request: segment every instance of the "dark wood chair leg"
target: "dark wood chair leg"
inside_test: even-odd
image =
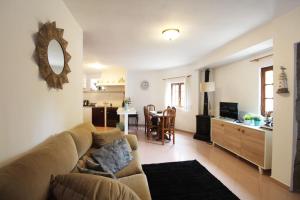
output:
[[[173,129],[173,144],[175,144],[175,131]]]
[[[164,145],[164,129],[162,129],[162,145]]]

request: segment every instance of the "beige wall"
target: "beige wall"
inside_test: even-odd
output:
[[[0,39],[0,63],[1,67],[0,80],[0,89],[1,93],[0,104],[0,166],[8,162],[47,138],[51,135],[72,127],[82,121],[82,71],[81,67],[82,59],[82,51],[83,33],[81,28],[74,19],[62,0],[28,0],[24,1],[11,0],[0,2],[0,22],[1,26]],[[60,90],[48,89],[46,82],[40,78],[38,67],[33,58],[35,50],[34,35],[38,30],[40,24],[48,21],[56,21],[58,27],[64,29],[64,37],[69,43],[67,50],[72,57],[69,63],[72,72],[68,76],[70,83],[64,85],[64,89]]]
[[[214,69],[214,80],[216,84],[216,91],[214,92],[215,104],[215,116],[219,116],[219,102],[235,102],[239,103],[239,112],[248,112],[256,114],[260,114],[260,69],[263,67],[273,66],[272,57],[268,57],[260,60],[257,62],[250,62],[252,59],[257,58],[270,54],[271,52],[260,54],[253,57],[236,62],[223,66]]]

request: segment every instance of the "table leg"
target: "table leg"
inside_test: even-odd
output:
[[[128,114],[125,114],[124,117],[124,134],[127,135],[128,133]]]

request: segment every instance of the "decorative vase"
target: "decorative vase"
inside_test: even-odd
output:
[[[129,106],[127,103],[125,103],[124,108],[126,111],[128,110]]]

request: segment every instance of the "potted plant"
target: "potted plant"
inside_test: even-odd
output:
[[[248,114],[244,115],[243,119],[244,117],[244,124],[248,125],[252,125],[253,117],[251,114]]]
[[[260,126],[261,124],[261,117],[259,116],[254,116],[253,119],[255,127],[256,126]]]
[[[127,110],[128,110],[129,104],[131,104],[131,100],[129,96],[128,98],[125,98],[124,101],[124,109]]]

